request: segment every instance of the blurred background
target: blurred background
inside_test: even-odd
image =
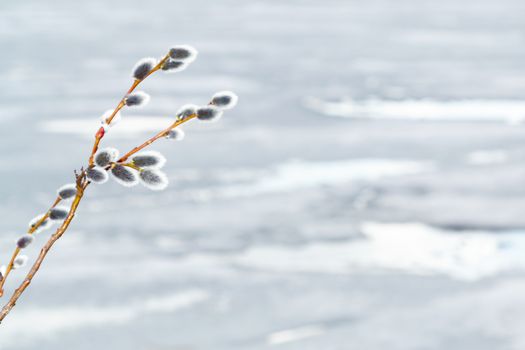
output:
[[[151,1],[90,0],[84,1],[3,1],[0,5],[0,201],[1,212],[0,259],[4,265],[29,219],[48,208],[59,186],[72,181],[73,170],[85,165],[101,113],[114,106],[131,83],[130,71],[139,58],[164,55],[172,44],[191,44],[200,51],[198,59],[186,71],[172,75],[155,74],[141,86],[153,97],[146,109],[124,111],[123,120],[102,142],[125,151],[171,123],[175,111],[184,103],[205,104],[216,90],[236,90],[240,103],[217,123],[189,123],[184,142],[160,142],[152,147],[168,156],[169,190],[155,194],[140,186],[129,189],[110,183],[90,189],[70,230],[57,244],[19,303],[0,328],[0,350],[124,349],[137,350],[250,349],[344,350],[525,349],[525,164],[525,99],[525,2],[517,0],[427,0]],[[41,233],[27,254],[32,260],[51,232]],[[29,267],[12,274],[6,293],[10,295]]]

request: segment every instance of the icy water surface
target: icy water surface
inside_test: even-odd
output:
[[[125,151],[171,122],[169,118],[182,103],[205,103],[215,91],[229,89],[240,94],[240,104],[218,123],[187,125],[184,143],[161,142],[153,147],[167,155],[171,187],[160,195],[141,188],[126,189],[112,183],[90,189],[69,232],[59,241],[25,295],[0,328],[0,350],[125,349],[133,350],[250,349],[350,350],[524,349],[525,345],[525,215],[524,160],[525,152],[525,64],[525,3],[515,0],[293,1],[105,1],[13,1],[0,4],[0,199],[2,214],[0,258],[6,260],[29,219],[47,208],[57,187],[72,180],[72,170],[84,165],[100,115],[115,104],[130,83],[129,70],[142,56],[160,56],[173,43],[190,43],[201,51],[196,62],[184,73],[152,77],[142,87],[153,96],[147,108],[124,113],[124,120],[103,142]],[[11,280],[7,295],[27,271],[26,267]],[[28,251],[31,258],[38,253],[38,244]],[[48,234],[43,233],[36,242],[42,245]]]

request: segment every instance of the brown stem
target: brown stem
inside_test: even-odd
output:
[[[77,178],[77,194],[73,201],[68,215],[62,224],[52,236],[51,236],[42,249],[37,259],[21,284],[15,291],[6,305],[5,305],[0,312],[0,324],[14,306],[19,298],[27,288],[38,271],[43,261],[51,248],[58,239],[65,233],[74,217],[81,200],[83,197],[85,189],[88,187],[89,183],[85,178],[85,172],[82,172]],[[165,135],[174,128],[196,117],[195,114],[179,120],[174,123],[145,142],[141,145],[136,147],[130,151],[122,158],[117,162],[123,162],[132,155],[148,146]],[[53,206],[59,203],[58,199]]]
[[[39,255],[32,267],[19,287],[15,291],[6,305],[2,309],[0,312],[0,324],[14,306],[19,298],[32,281],[33,278],[38,271],[44,259],[56,241],[62,236],[69,226],[74,217],[85,190],[89,184],[85,179],[83,174],[77,181],[77,194],[72,203],[70,211],[63,223],[49,239],[41,250]]]
[[[149,139],[139,146],[134,148],[123,156],[116,162],[120,163],[126,161],[130,156],[138,152],[151,144],[161,138],[166,136],[169,131],[182,124],[196,117],[196,113],[183,119],[178,120],[170,126]]]
[[[77,193],[72,203],[67,217],[53,235],[48,240],[41,250],[39,255],[21,285],[16,289],[6,305],[0,310],[0,324],[15,305],[17,301],[32,281],[48,253],[54,244],[67,230],[73,219],[84,194],[85,189],[89,186],[90,182],[86,178],[86,174],[84,170],[76,177]],[[134,81],[130,88],[110,116],[106,121],[109,125],[115,116],[125,105],[125,99],[127,95],[134,91],[139,84],[152,74],[162,68],[165,62],[170,59],[168,54],[142,79]],[[195,117],[195,114],[182,120],[179,120],[140,146],[136,147],[125,155],[121,160],[122,161],[164,136],[172,129],[181,124]],[[100,128],[95,137],[95,142],[89,160],[90,167],[94,164],[94,156],[98,149],[100,143],[105,134],[104,128]],[[6,270],[6,274],[0,282],[0,297],[3,293],[2,287],[4,284],[7,276],[11,270],[15,259],[21,249],[17,247]],[[50,210],[27,232],[30,234],[34,233],[39,226],[49,217]],[[62,200],[58,197],[51,208],[52,209]]]
[[[0,285],[0,297],[2,297],[4,292],[3,287],[6,280],[13,268],[14,262],[21,250],[17,247],[12,255],[9,263],[6,267],[5,275],[1,276]],[[57,196],[57,198],[51,207],[33,226],[28,229],[28,234],[33,234],[42,224],[47,218],[48,220],[51,210],[54,208],[61,202],[61,198]]]
[[[127,96],[132,92],[148,77],[155,72],[161,69],[164,64],[169,58],[169,54],[168,54],[162,58],[155,67],[153,67],[149,73],[143,78],[139,80],[135,79],[131,86],[126,93],[122,98],[117,106],[111,115],[107,118],[106,122],[109,126],[116,115],[125,105],[125,100]],[[95,140],[89,160],[89,166],[93,166],[95,153],[98,151],[99,146],[102,139],[105,135],[105,130],[101,127],[95,136]]]
[[[105,135],[105,131],[104,127],[100,127],[95,136],[95,140],[90,157],[88,162],[89,166],[93,166],[94,162],[94,158],[95,154],[98,150],[99,145],[102,139]],[[125,105],[125,99],[127,95],[135,89],[138,85],[139,81],[135,80],[128,92],[121,100],[110,116],[106,120],[106,122],[109,126],[112,121],[116,115]]]

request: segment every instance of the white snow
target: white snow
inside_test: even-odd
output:
[[[478,99],[452,100],[443,101],[434,99],[385,100],[373,98],[360,101],[348,99],[337,102],[329,102],[313,97],[304,99],[304,104],[307,108],[328,116],[369,119],[397,119],[456,122],[501,122],[513,124],[522,123],[525,119],[525,101],[519,100]]]
[[[19,308],[16,313],[9,316],[9,321],[3,324],[2,345],[15,344],[19,345],[24,342],[24,336],[27,332],[28,325],[38,325],[30,328],[31,337],[25,340],[32,342],[36,339],[52,336],[59,336],[60,332],[74,330],[89,326],[100,326],[106,324],[117,324],[129,322],[135,319],[151,313],[171,313],[181,309],[190,307],[208,299],[209,295],[205,290],[193,289],[172,294],[157,296],[152,296],[118,305],[113,304],[92,306],[63,305],[51,307],[37,307],[29,305],[25,308]]]
[[[309,325],[311,326],[306,326],[292,329],[284,330],[272,333],[267,337],[267,343],[271,345],[277,345],[296,341],[317,336],[321,335],[327,331],[323,327],[318,325]]]
[[[416,174],[433,170],[432,162],[422,162],[414,160],[368,159],[346,159],[333,161],[313,162],[296,160],[278,164],[264,172],[254,172],[248,175],[244,168],[245,181],[222,186],[217,188],[202,190],[201,197],[238,197],[287,192],[323,186],[337,185],[359,181],[375,181],[385,177]],[[223,178],[228,174],[222,174]]]
[[[507,152],[503,150],[480,150],[469,153],[467,156],[467,163],[474,165],[483,165],[498,164],[506,162],[508,158]]]
[[[467,231],[459,233],[453,233],[418,223],[377,223],[369,222],[362,225],[363,239],[336,243],[314,243],[303,247],[269,246],[253,248],[236,258],[236,263],[253,268],[285,273],[291,272],[345,274],[363,271],[369,272],[387,270],[392,270],[419,275],[444,275],[458,280],[472,281],[507,271],[525,269],[525,257],[522,253],[525,248],[525,236],[520,232],[512,232],[496,234],[480,231]]]

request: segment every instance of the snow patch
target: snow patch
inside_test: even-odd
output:
[[[175,121],[167,117],[141,116],[125,116],[119,126],[111,129],[111,137],[128,138],[134,137],[143,133],[156,132],[164,129]],[[88,119],[65,119],[44,121],[39,124],[39,129],[47,133],[66,134],[72,134],[92,138],[100,126],[100,121],[96,118]]]
[[[362,271],[396,270],[417,275],[445,275],[458,280],[471,281],[494,275],[506,271],[525,269],[525,257],[522,253],[525,248],[525,235],[521,232],[493,233],[481,231],[464,231],[460,234],[434,228],[418,223],[402,223],[390,224],[369,222],[362,225],[363,239],[346,242],[332,243],[316,243],[299,248],[295,247],[268,246],[254,248],[247,251],[236,259],[236,262],[244,266],[277,272],[296,272],[345,274]]]
[[[467,159],[467,163],[474,165],[483,165],[498,164],[505,163],[508,158],[508,153],[502,150],[479,150],[468,154]]]
[[[78,306],[57,306],[48,308],[36,307],[29,307],[25,309],[20,309],[10,317],[9,322],[2,326],[5,327],[2,337],[2,344],[19,344],[23,341],[35,341],[39,338],[55,336],[63,331],[74,330],[88,326],[100,326],[106,324],[114,324],[127,323],[148,313],[169,313],[201,303],[209,298],[209,294],[202,290],[190,290],[183,292],[169,295],[150,297],[120,305]],[[26,337],[28,325],[39,325],[31,328],[31,338]]]
[[[308,108],[324,115],[360,119],[386,119],[461,122],[502,122],[512,124],[518,124],[525,121],[525,101],[517,100],[486,100],[482,99],[441,101],[433,99],[390,100],[370,99],[359,101],[348,99],[337,102],[330,102],[312,97],[304,99],[304,105]]]
[[[422,162],[411,160],[369,159],[354,159],[325,162],[292,161],[280,164],[264,172],[254,172],[249,179],[242,182],[213,189],[207,189],[199,192],[199,197],[238,197],[294,191],[322,186],[339,185],[355,181],[371,181],[378,180],[384,177],[416,174],[433,170],[433,165],[429,162]]]
[[[326,331],[323,327],[314,325],[308,326],[276,332],[270,334],[267,338],[267,343],[271,345],[277,345],[296,341],[317,336],[324,334]]]

